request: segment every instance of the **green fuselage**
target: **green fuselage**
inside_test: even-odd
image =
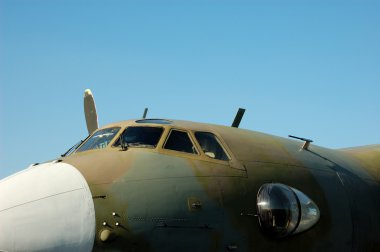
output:
[[[312,145],[306,150],[301,148],[302,142],[234,128],[181,121],[174,121],[167,125],[150,125],[165,128],[157,147],[152,148],[132,147],[124,149],[120,147],[112,147],[112,143],[105,148],[75,153],[63,158],[63,162],[73,165],[82,173],[88,183],[94,200],[96,219],[96,233],[94,250],[129,251],[319,251],[376,251],[380,245],[380,149],[379,145],[361,149],[333,150]],[[281,239],[273,239],[261,231],[257,216],[257,202],[256,198],[259,188],[266,183],[281,183],[300,190],[311,198],[319,208],[321,214],[319,222],[312,228],[304,232]],[[216,135],[229,156],[229,160],[220,160],[211,158],[202,151],[194,136],[197,131],[210,132]],[[198,150],[196,154],[170,150],[163,147],[171,129],[178,129],[188,133]],[[103,127],[119,126],[123,129],[137,124],[133,121],[127,121]],[[114,138],[113,143],[117,140],[122,131]]]

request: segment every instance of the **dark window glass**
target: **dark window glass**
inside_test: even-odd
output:
[[[180,131],[176,130],[172,130],[164,147],[166,149],[168,149],[183,152],[195,154],[197,154],[195,147],[191,141],[187,132]]]
[[[112,127],[114,128],[110,128],[102,129],[96,132],[75,152],[80,152],[89,150],[94,149],[100,149],[104,148],[109,144],[120,129],[120,127]]]
[[[128,148],[129,147],[148,147],[152,148],[156,147],[162,134],[163,130],[163,128],[157,127],[128,127],[122,134],[121,138]],[[114,146],[120,146],[120,137],[115,144]]]
[[[197,132],[196,131],[195,136],[199,143],[204,153],[209,157],[214,159],[225,160],[229,160],[228,156],[227,155],[218,140],[214,134],[207,132]]]

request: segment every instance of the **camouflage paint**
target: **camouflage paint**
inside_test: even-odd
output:
[[[380,193],[379,179],[380,169],[379,146],[342,150],[333,150],[311,145],[309,150],[301,150],[302,142],[235,128],[182,121],[173,121],[170,125],[142,124],[132,120],[109,125],[104,127],[119,126],[123,128],[130,126],[157,126],[165,129],[158,146],[154,149],[140,148],[130,148],[124,151],[111,145],[104,149],[75,153],[62,159],[65,162],[74,165],[86,178],[94,199],[96,218],[96,232],[95,251],[262,251],[290,250],[295,251],[333,251],[337,250],[350,251],[376,251],[380,244],[380,218],[376,212],[380,207],[379,197]],[[272,182],[282,183],[298,189],[310,197],[319,207],[321,214],[319,222],[312,228],[302,233],[279,240],[270,239],[261,232],[256,215],[256,196],[260,185]],[[213,132],[218,138],[232,160],[226,161],[211,159],[202,152],[194,136],[195,131]],[[188,131],[198,150],[199,155],[166,150],[162,147],[171,127]],[[115,236],[106,242],[100,241],[100,233],[107,228]]]

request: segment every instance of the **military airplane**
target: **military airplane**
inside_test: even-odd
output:
[[[281,251],[380,251],[380,145],[341,149],[329,149],[314,145],[310,139],[296,137],[284,138],[238,128],[244,109],[239,110],[232,126],[225,126],[166,119],[147,119],[147,108],[142,118],[114,123],[99,128],[95,104],[91,91],[86,89],[84,99],[85,114],[89,136],[58,158],[47,162],[32,164],[27,169],[0,180],[0,251]]]

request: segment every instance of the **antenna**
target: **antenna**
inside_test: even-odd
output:
[[[231,126],[232,127],[238,128],[242,119],[243,116],[245,112],[245,109],[241,108],[239,108],[234,120]]]
[[[148,108],[145,108],[144,110],[143,117],[141,118],[145,119],[148,111]]]
[[[311,142],[313,142],[313,140],[300,137],[297,137],[292,135],[288,135],[288,137],[300,140],[305,141],[305,142],[302,147],[303,150],[308,150],[309,147]]]

